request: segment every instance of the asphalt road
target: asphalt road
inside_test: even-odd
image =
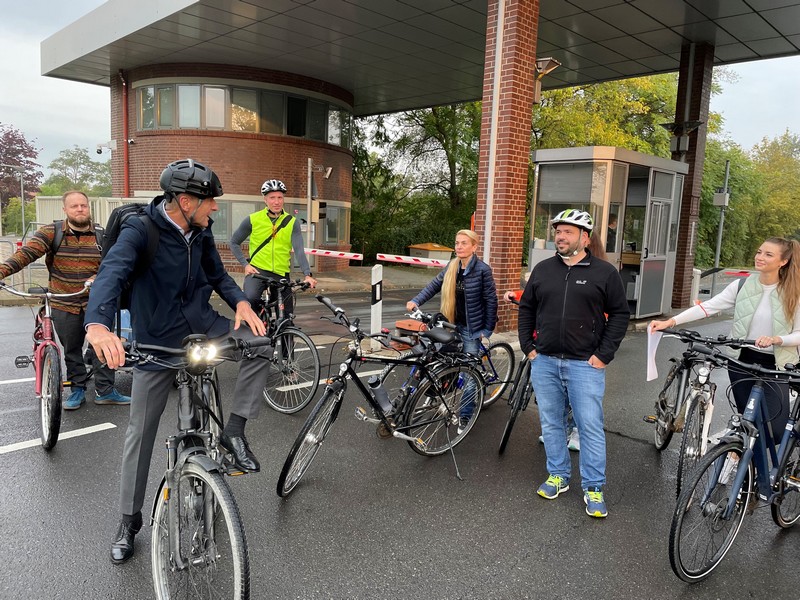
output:
[[[554,501],[541,500],[534,492],[546,475],[535,407],[522,414],[503,458],[496,452],[507,414],[503,401],[486,411],[455,454],[462,479],[457,478],[452,456],[428,458],[417,455],[403,441],[377,439],[373,427],[352,419],[353,408],[361,402],[351,394],[317,459],[291,497],[282,500],[274,493],[279,470],[308,410],[296,416],[279,415],[265,407],[260,418],[248,424],[248,436],[262,463],[262,473],[229,479],[243,516],[250,552],[253,598],[589,598],[740,598],[790,595],[800,557],[800,531],[779,531],[765,507],[746,520],[737,541],[720,567],[707,582],[687,587],[670,571],[667,546],[673,504],[678,435],[662,454],[653,450],[651,425],[644,423],[659,389],[658,381],[645,382],[645,334],[630,332],[609,368],[606,401],[609,518],[593,520],[584,513],[575,453],[572,489]],[[152,597],[148,527],[136,537],[136,557],[124,566],[112,566],[107,551],[118,519],[117,496],[121,450],[128,409],[95,405],[90,402],[80,410],[64,414],[63,432],[109,423],[109,429],[60,441],[51,454],[35,447],[0,454],[0,598],[97,598],[144,599]],[[12,382],[31,375],[31,370],[15,370],[12,357],[30,351],[31,309],[0,307],[0,453],[7,445],[36,438],[37,410],[30,381]],[[326,309],[307,297],[300,302],[300,323],[307,332],[329,336],[336,330],[318,318]],[[368,318],[368,294],[339,294],[333,299],[352,314]],[[157,445],[146,504],[150,503],[161,474],[163,453]],[[682,349],[676,340],[665,340],[658,356],[663,377],[667,358]],[[175,403],[169,403],[158,439],[164,439],[175,425]],[[223,391],[232,389],[236,367],[227,364],[220,369]],[[343,356],[326,341],[320,351],[324,365]],[[386,302],[399,316],[408,293],[399,291]],[[697,329],[709,334],[726,332],[728,325],[711,320]],[[723,426],[730,411],[719,401],[715,425]],[[123,390],[129,389],[130,377],[122,373],[118,382]],[[728,378],[718,374],[721,392]]]

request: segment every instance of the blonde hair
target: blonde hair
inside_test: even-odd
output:
[[[457,256],[450,261],[446,269],[441,290],[441,298],[440,311],[451,323],[455,323],[456,301],[456,296],[455,289],[460,260]],[[474,246],[478,245],[480,240],[479,236],[472,230],[459,230],[456,235],[456,239],[459,235],[464,235],[472,241]]]
[[[772,237],[765,240],[765,242],[775,244],[781,248],[781,260],[787,260],[786,264],[779,269],[778,291],[780,295],[787,321],[791,325],[800,300],[800,242],[778,237]]]

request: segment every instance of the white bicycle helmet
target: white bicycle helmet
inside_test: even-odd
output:
[[[285,185],[282,181],[275,179],[271,179],[266,181],[262,184],[261,191],[262,195],[265,195],[271,192],[279,192],[286,193],[287,189]]]
[[[568,209],[558,213],[553,219],[551,224],[554,228],[559,224],[569,224],[584,229],[590,236],[593,229],[593,219],[587,212],[575,209]]]

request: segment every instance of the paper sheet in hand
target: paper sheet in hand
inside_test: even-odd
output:
[[[648,331],[647,350],[647,381],[651,381],[658,378],[656,363],[655,361],[656,351],[660,341],[663,335],[660,331],[652,333]]]

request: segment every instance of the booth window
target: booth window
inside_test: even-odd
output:
[[[250,90],[233,88],[232,92],[231,105],[231,129],[238,131],[256,132],[258,123],[258,96],[256,91]]]
[[[326,211],[327,213],[324,228],[325,233],[324,238],[325,243],[334,244],[338,244],[347,243],[349,239],[349,226],[350,220],[349,216],[350,208],[339,206],[332,206],[329,202]]]

